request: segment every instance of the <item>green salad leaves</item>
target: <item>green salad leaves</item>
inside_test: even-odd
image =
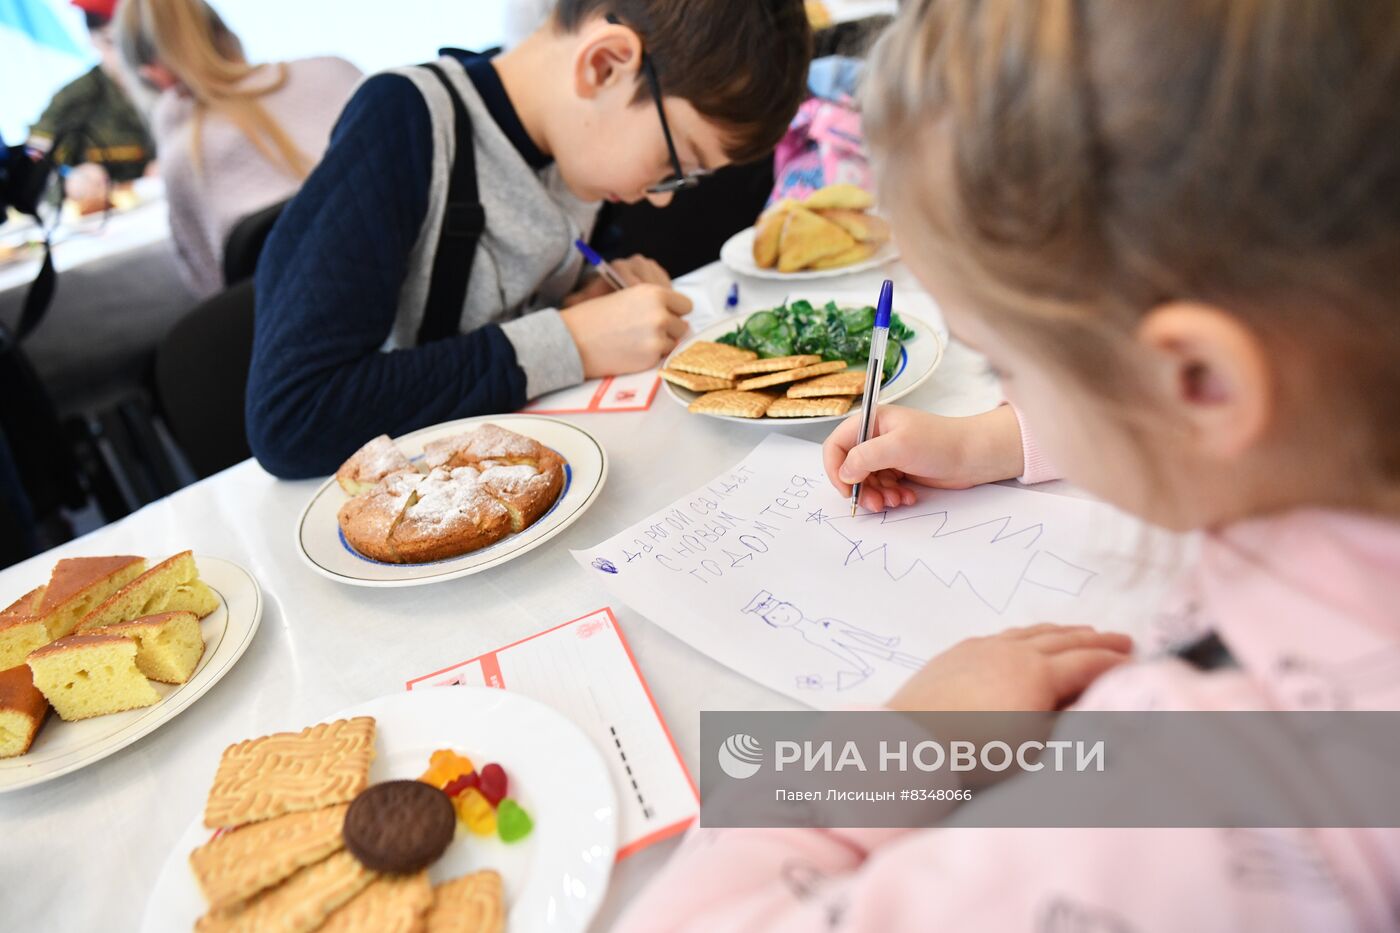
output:
[[[833,301],[818,309],[808,301],[800,300],[790,304],[754,313],[736,330],[717,338],[718,342],[757,352],[762,359],[802,354],[816,354],[826,361],[842,360],[861,367],[868,361],[875,314],[875,307],[841,308]],[[902,342],[914,338],[915,334],[895,313],[891,318],[890,337],[885,359],[884,379],[888,380],[897,369],[901,356]]]

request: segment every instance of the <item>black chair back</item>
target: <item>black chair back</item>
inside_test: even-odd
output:
[[[225,285],[230,287],[253,277],[259,256],[277,220],[288,202],[281,201],[243,218],[232,230],[225,244],[223,269]]]

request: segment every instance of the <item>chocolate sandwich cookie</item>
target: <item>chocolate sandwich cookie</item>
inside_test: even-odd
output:
[[[351,804],[344,820],[343,835],[347,849],[367,868],[376,871],[404,874],[419,871],[434,862],[443,853],[454,837],[456,818],[454,807],[446,794],[431,785],[413,780],[398,780],[373,785],[358,795]]]

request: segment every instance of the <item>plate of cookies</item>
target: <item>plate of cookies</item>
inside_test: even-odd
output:
[[[306,563],[323,576],[352,585],[388,587],[420,585],[448,580],[484,571],[533,550],[566,529],[595,501],[605,481],[609,464],[600,442],[579,427],[550,418],[515,415],[465,419],[424,429],[394,440],[384,435],[367,441],[312,497],[295,528],[298,549]]]
[[[702,330],[672,353],[661,370],[670,397],[693,413],[742,423],[783,424],[835,421],[847,416],[862,398],[874,308],[840,306],[834,301],[819,306],[801,299],[781,307],[723,319]],[[940,331],[921,319],[898,312],[891,328],[880,402],[892,402],[919,388],[933,373],[943,358],[944,344]]]
[[[251,643],[262,616],[260,587],[244,569],[230,562],[185,551],[155,563],[132,555],[66,558],[55,564],[47,580],[0,612],[0,792],[32,786],[90,765],[132,744],[183,712],[232,669]]]
[[[601,755],[577,727],[542,703],[496,688],[456,686],[394,694],[347,709],[316,725],[236,742],[214,763],[205,809],[176,844],[152,890],[141,929],[145,932],[300,930],[348,931],[447,930],[487,933],[585,930],[603,900],[616,856],[617,814],[614,792]]]
[[[769,207],[751,227],[734,235],[721,247],[720,260],[734,272],[752,277],[793,281],[832,278],[876,268],[899,259],[887,221],[870,212],[875,200],[868,192],[851,184],[835,184],[817,190],[802,201],[786,198]]]

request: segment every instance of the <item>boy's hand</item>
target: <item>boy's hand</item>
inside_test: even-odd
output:
[[[887,704],[891,709],[906,711],[1055,711],[1075,699],[1100,675],[1131,658],[1132,640],[1124,634],[1100,632],[1087,626],[1071,627],[1043,624],[963,641],[934,658],[910,678]]]
[[[634,255],[624,259],[612,260],[608,263],[628,287],[643,284],[654,284],[667,288],[671,288],[672,280],[663,267],[645,256]],[[561,307],[568,308],[585,301],[605,296],[614,291],[608,282],[595,273],[584,286],[567,297]]]
[[[828,437],[822,449],[827,476],[842,496],[850,496],[852,484],[863,482],[860,506],[875,512],[915,503],[916,495],[910,484],[946,489],[959,489],[1020,476],[1024,470],[1020,428],[1014,411],[1008,405],[971,417],[947,417],[896,406],[881,406],[876,413],[874,437],[857,447],[860,415],[848,418]]]
[[[682,294],[655,284],[641,284],[563,309],[560,314],[578,349],[586,379],[646,370],[656,365],[672,350],[690,329],[684,318],[692,309],[692,301]]]

